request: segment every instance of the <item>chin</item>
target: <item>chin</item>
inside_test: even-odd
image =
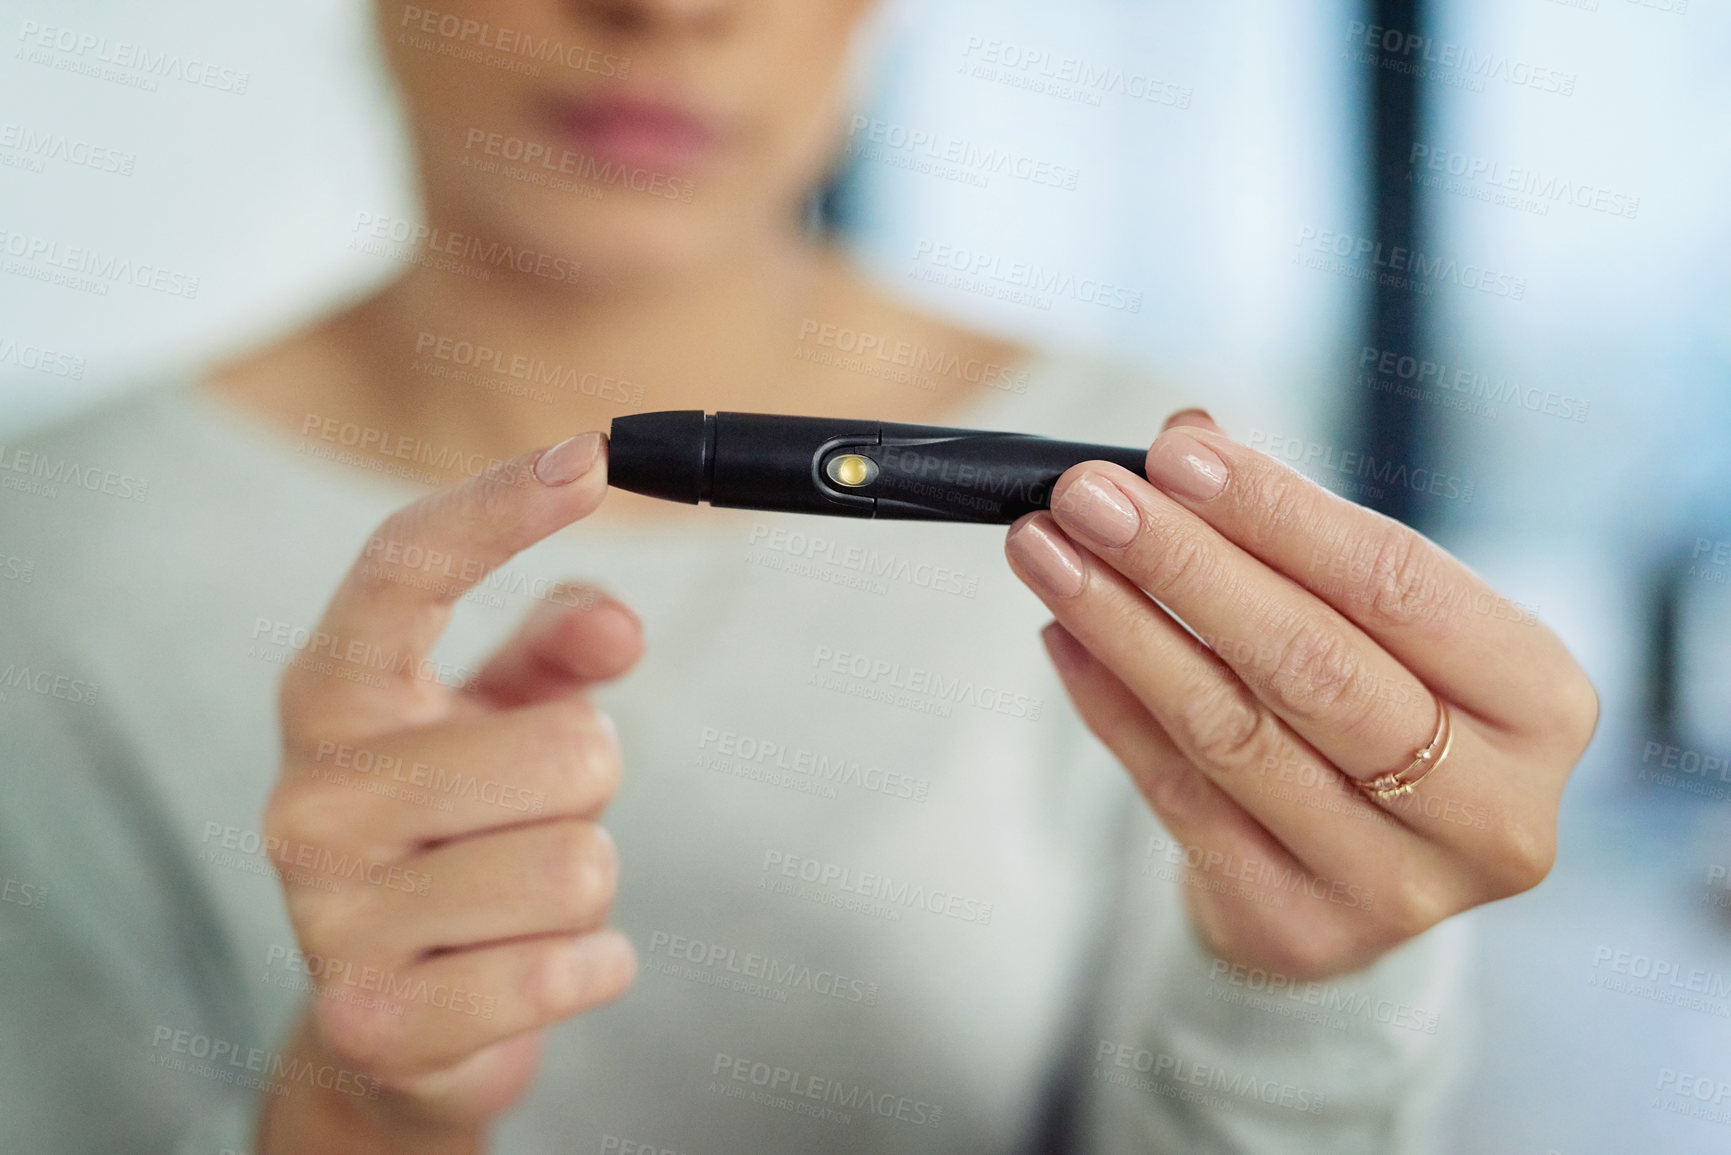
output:
[[[720,261],[742,248],[760,230],[748,226],[736,202],[716,189],[706,190],[692,182],[669,197],[664,190],[650,191],[574,183],[565,189],[521,188],[502,190],[491,184],[466,187],[459,195],[474,208],[464,217],[489,223],[475,230],[498,240],[579,263],[589,285],[641,280],[682,273]]]

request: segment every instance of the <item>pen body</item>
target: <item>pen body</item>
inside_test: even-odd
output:
[[[1051,486],[1066,469],[1080,461],[1104,459],[1143,475],[1146,449],[1063,441],[1023,434],[864,420],[690,410],[631,415],[613,420],[610,449],[610,482],[624,489],[688,503],[706,501],[714,506],[844,516],[1008,524],[1025,513],[1050,506]]]

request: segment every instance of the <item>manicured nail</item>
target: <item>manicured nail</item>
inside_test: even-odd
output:
[[[1168,429],[1185,425],[1208,427],[1219,430],[1218,424],[1207,410],[1199,407],[1190,407],[1172,414],[1167,420],[1163,428]]]
[[[1062,513],[1065,524],[1073,525],[1099,544],[1114,548],[1126,545],[1134,538],[1140,527],[1139,514],[1127,495],[1112,482],[1094,473],[1085,473],[1066,488],[1053,507],[1054,513]]]
[[[546,450],[535,463],[534,470],[536,476],[543,484],[554,487],[570,484],[588,472],[598,460],[602,435],[594,430],[570,438]]]
[[[1229,472],[1222,458],[1197,438],[1178,428],[1161,434],[1153,444],[1147,459],[1148,476],[1152,482],[1176,496],[1196,501],[1206,501],[1220,494],[1228,482]]]
[[[1085,578],[1082,560],[1076,548],[1055,525],[1037,518],[1026,522],[1011,534],[1007,542],[1009,552],[1028,572],[1033,582],[1050,595],[1061,598],[1073,597],[1081,591]]]

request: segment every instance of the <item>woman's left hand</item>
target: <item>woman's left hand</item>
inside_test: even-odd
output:
[[[1049,651],[1083,720],[1123,763],[1176,843],[1159,860],[1183,865],[1189,910],[1207,944],[1221,957],[1311,979],[1356,970],[1455,913],[1532,888],[1554,861],[1560,793],[1596,726],[1599,701],[1589,680],[1555,635],[1438,546],[1397,522],[1340,498],[1277,461],[1231,440],[1203,413],[1176,414],[1148,452],[1148,480],[1104,461],[1082,462],[1054,486],[1052,508],[1016,521],[1005,544],[1012,567],[1058,618],[1044,633]],[[1444,702],[1453,725],[1445,754],[1410,792],[1382,797],[1360,786],[1392,771],[1409,780],[1426,768],[1414,756],[1438,735]]]

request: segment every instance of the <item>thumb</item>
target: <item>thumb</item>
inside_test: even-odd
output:
[[[596,588],[562,583],[551,590],[547,601],[534,610],[513,638],[505,644],[464,689],[496,708],[510,708],[566,695],[595,682],[610,680],[626,672],[640,659],[644,646],[641,621],[627,606]]]

